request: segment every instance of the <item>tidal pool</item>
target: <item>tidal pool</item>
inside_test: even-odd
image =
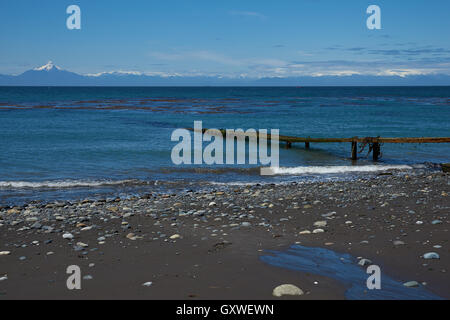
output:
[[[363,267],[357,264],[357,259],[349,254],[338,253],[329,249],[313,247],[307,247],[299,245],[294,245],[285,251],[265,251],[270,254],[259,257],[264,262],[271,265],[296,271],[306,272],[334,279],[342,283],[347,288],[345,295],[347,299],[356,300],[391,300],[395,299],[404,300],[443,299],[442,298],[428,291],[420,284],[418,287],[410,288],[382,273],[381,274],[381,289],[368,289],[366,283],[370,274],[366,273],[367,266]]]

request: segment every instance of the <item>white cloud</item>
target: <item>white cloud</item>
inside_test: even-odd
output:
[[[203,66],[196,65],[196,70],[190,69],[180,70],[178,65],[178,71],[184,75],[195,75],[229,77],[236,77],[259,78],[264,77],[327,76],[339,76],[362,75],[385,76],[399,76],[403,77],[413,75],[422,75],[442,73],[443,74],[450,74],[450,64],[445,62],[437,64],[435,61],[409,60],[401,62],[395,61],[395,64],[392,59],[340,60],[316,60],[306,59],[298,61],[288,61],[275,57],[263,57],[241,58],[231,57],[225,54],[206,50],[201,50],[197,51],[191,51],[170,53],[156,52],[149,53],[151,57],[161,60],[174,61],[180,61],[183,66],[189,66],[195,64],[192,62],[213,62],[212,67],[211,64]],[[301,50],[298,54],[309,55]]]

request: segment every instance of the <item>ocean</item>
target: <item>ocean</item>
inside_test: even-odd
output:
[[[360,153],[357,163],[350,159],[350,143],[311,144],[311,148],[306,151],[303,144],[294,144],[292,149],[286,149],[280,143],[280,171],[274,176],[260,176],[259,165],[174,165],[171,159],[171,150],[177,143],[170,140],[174,129],[194,127],[194,121],[202,121],[204,128],[249,129],[279,129],[281,135],[313,137],[362,137],[371,136],[394,137],[450,137],[450,87],[18,87],[0,87],[0,205],[20,204],[35,200],[72,200],[103,197],[128,197],[144,193],[161,193],[221,187],[234,184],[275,183],[337,179],[349,179],[376,174],[389,169],[403,171],[430,168],[439,163],[450,162],[450,144],[386,144],[381,147],[382,157],[378,163],[373,163],[367,149]]]

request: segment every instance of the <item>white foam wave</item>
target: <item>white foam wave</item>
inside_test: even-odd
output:
[[[362,172],[376,172],[390,170],[408,170],[413,168],[407,165],[363,165],[359,166],[311,166],[289,167],[276,167],[264,168],[270,170],[271,174],[276,175],[293,175],[316,174],[337,174],[341,173]]]
[[[62,188],[85,187],[93,187],[124,184],[133,183],[138,183],[138,180],[118,180],[114,181],[110,180],[64,180],[60,181],[44,181],[40,182],[18,181],[0,181],[0,188]]]

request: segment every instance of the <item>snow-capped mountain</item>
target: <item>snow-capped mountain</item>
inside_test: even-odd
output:
[[[0,86],[377,86],[446,85],[450,85],[450,75],[413,75],[401,77],[396,75],[386,76],[361,75],[339,76],[322,76],[318,77],[306,76],[281,78],[277,77],[256,78],[238,77],[234,78],[214,76],[187,76],[175,74],[171,75],[159,72],[149,73],[143,73],[136,71],[114,71],[83,75],[65,70],[50,61],[46,64],[35,68],[16,76],[10,75],[0,75]]]
[[[9,85],[27,85],[31,86],[36,85],[40,86],[77,85],[82,85],[85,77],[81,75],[71,72],[65,70],[54,64],[51,60],[48,63],[44,65],[25,72],[17,76],[9,76],[5,84],[5,80],[1,81],[0,84]]]
[[[50,60],[47,64],[40,67],[35,68],[32,70],[37,71],[46,71],[48,72],[58,70],[63,70],[58,66],[57,66],[51,61]]]

